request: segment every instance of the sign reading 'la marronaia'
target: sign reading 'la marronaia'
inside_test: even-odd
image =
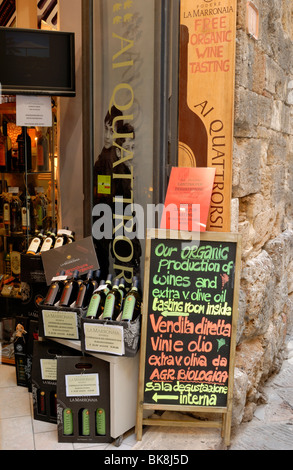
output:
[[[234,120],[234,90],[235,68],[236,20],[236,0],[181,0],[180,54],[179,105],[179,166],[194,167],[211,167],[217,169],[212,196],[207,229],[211,231],[226,232],[230,231],[230,213],[232,182],[233,126]]]

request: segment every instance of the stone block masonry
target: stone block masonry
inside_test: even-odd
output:
[[[293,319],[293,121],[293,8],[292,0],[253,0],[259,11],[259,36],[257,40],[248,35],[246,29],[246,0],[238,0],[235,99],[235,119],[233,169],[233,206],[238,208],[238,230],[243,236],[243,245],[236,362],[233,425],[250,420],[257,406],[263,399],[262,391],[266,380],[282,366],[285,335],[292,331]]]

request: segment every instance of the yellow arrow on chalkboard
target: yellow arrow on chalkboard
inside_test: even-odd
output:
[[[152,398],[157,404],[158,400],[178,400],[179,397],[178,396],[168,395],[158,395],[158,393],[155,393]]]
[[[166,317],[169,316],[181,316],[185,317],[189,316],[189,313],[185,312],[172,312],[164,311],[163,313],[162,311],[162,316]]]

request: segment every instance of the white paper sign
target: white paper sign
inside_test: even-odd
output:
[[[22,126],[31,127],[52,127],[52,119],[51,96],[37,96],[31,95],[27,96],[17,95],[16,98],[16,125],[22,127]]]
[[[65,375],[66,395],[68,397],[72,397],[93,396],[100,396],[99,383],[99,374],[77,374],[75,375]]]
[[[85,347],[87,351],[108,353],[122,356],[125,352],[124,345],[124,331],[123,326],[116,325],[96,324],[84,323]]]
[[[41,370],[41,374],[42,380],[46,380],[57,381],[57,359],[41,359],[40,362]]]

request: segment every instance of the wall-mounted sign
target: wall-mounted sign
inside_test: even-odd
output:
[[[224,232],[230,232],[230,212],[232,181],[232,167],[234,108],[235,53],[236,37],[236,0],[224,0],[217,2],[206,0],[182,0],[181,5],[179,103],[179,166],[211,167],[217,169],[211,201],[211,205],[207,229],[211,231]]]
[[[51,97],[45,96],[30,96],[17,95],[16,100],[16,125],[22,127],[22,126],[31,127],[52,127],[52,116]]]

